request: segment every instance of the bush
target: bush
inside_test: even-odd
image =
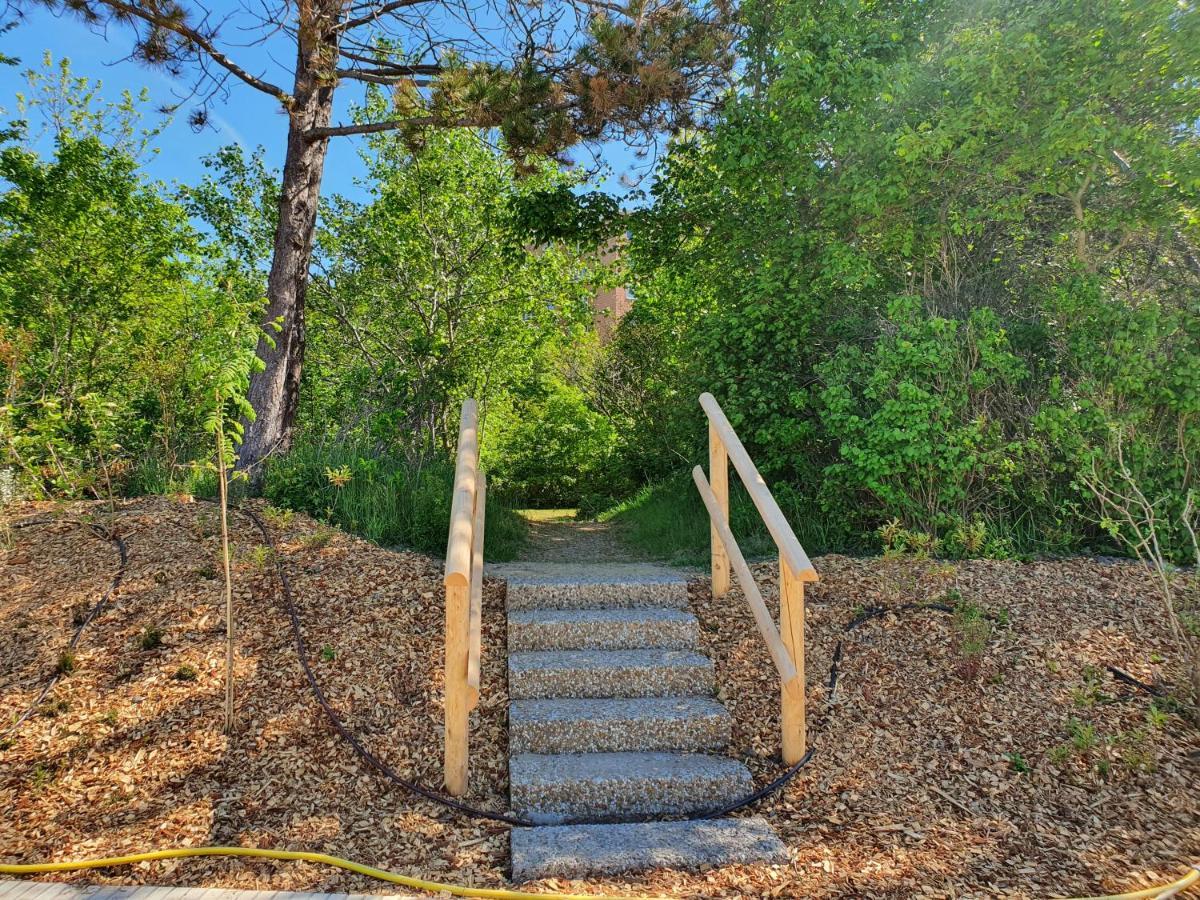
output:
[[[490,411],[484,449],[497,491],[525,506],[548,508],[586,507],[591,511],[602,509],[627,492],[632,485],[613,476],[610,466],[616,435],[611,422],[588,407],[581,390],[556,377],[548,376],[532,387],[525,397],[516,398],[504,407]]]
[[[1011,399],[1021,394],[1027,372],[1021,360],[1012,353],[1005,332],[992,310],[975,310],[965,322],[925,315],[913,297],[894,301],[881,337],[867,350],[847,345],[818,370],[826,385],[820,395],[820,420],[829,437],[838,443],[840,460],[826,467],[825,502],[838,515],[854,515],[864,529],[887,515],[899,516],[906,526],[938,535],[1007,506],[1014,482],[1023,475],[1025,450],[1019,417],[1009,414]]]

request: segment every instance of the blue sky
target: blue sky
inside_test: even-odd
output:
[[[69,17],[56,17],[41,8],[33,7],[18,27],[0,37],[0,52],[21,58],[19,67],[0,66],[0,109],[4,109],[3,121],[11,117],[16,93],[26,91],[25,70],[40,68],[44,51],[70,59],[74,75],[102,81],[104,99],[117,100],[122,90],[149,90],[152,101],[149,108],[175,103],[192,87],[186,71],[178,81],[161,69],[152,69],[127,59],[131,44],[128,30],[112,25],[105,36]],[[184,104],[156,142],[160,152],[146,165],[152,178],[195,184],[204,172],[202,157],[229,143],[239,143],[248,149],[261,144],[266,148],[268,165],[280,167],[287,124],[275,100],[240,83],[230,85],[228,97],[214,104],[209,126],[197,134],[187,122],[188,104]],[[339,193],[354,197],[362,195],[353,181],[364,172],[358,156],[359,138],[337,138],[332,140],[323,185],[324,195]],[[652,160],[638,160],[630,149],[622,145],[607,145],[594,154],[586,150],[575,151],[574,158],[592,168],[596,157],[607,170],[600,188],[624,196],[621,177],[646,175]],[[289,60],[286,42],[230,48],[230,54],[255,74],[264,75],[286,87],[291,87],[286,68],[275,60]],[[362,86],[349,82],[339,89],[337,119],[345,119],[348,106],[362,99]]]

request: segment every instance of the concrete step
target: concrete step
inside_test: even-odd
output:
[[[682,610],[659,608],[633,608],[629,609],[577,609],[549,610],[537,609],[510,612],[508,616],[508,648],[510,653],[538,650],[566,650],[670,649],[683,650],[694,649],[698,644],[698,623],[695,616]]]
[[[787,849],[762,817],[753,818],[617,824],[592,824],[513,829],[511,833],[512,879],[517,883],[548,878],[577,878],[615,875],[661,868],[690,870],[727,865],[753,863],[784,864],[788,862]]]
[[[600,698],[711,695],[714,690],[714,666],[710,659],[695,652],[655,649],[604,651],[579,650],[569,651],[532,651],[512,654],[509,658],[509,692],[512,699],[565,698]]]
[[[512,753],[554,754],[565,753],[600,753],[634,751],[669,751],[690,752],[719,751],[728,746],[732,720],[727,709],[715,700],[701,697],[668,697],[621,699],[539,699],[511,701],[509,717],[509,748]]]
[[[748,794],[752,789],[752,778],[746,766],[728,758],[686,753],[625,753],[544,754],[517,754],[510,756],[510,798],[515,813],[540,824],[637,821],[665,815],[698,816]]]
[[[687,579],[675,570],[647,564],[601,563],[537,563],[489,565],[488,575],[507,580],[507,604],[509,610],[660,607],[686,608],[688,604]]]

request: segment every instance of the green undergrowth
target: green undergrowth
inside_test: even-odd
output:
[[[597,519],[614,523],[619,537],[639,555],[681,566],[707,567],[710,556],[710,535],[708,514],[689,472],[682,473],[644,488],[631,497],[601,514]],[[800,541],[810,555],[835,550],[849,551],[866,549],[846,536],[823,524],[819,516],[806,509],[790,491],[777,491],[776,499]],[[743,555],[749,559],[767,558],[775,553],[775,546],[751,500],[731,471],[730,524]]]
[[[710,550],[708,514],[689,473],[680,473],[648,486],[597,516],[598,521],[612,522],[619,537],[639,556],[682,566],[708,567]],[[1007,518],[996,516],[986,519],[978,517],[947,530],[944,535],[932,535],[919,530],[903,530],[907,540],[935,557],[947,559],[987,558],[1030,559],[1073,553],[1121,554],[1121,548],[1101,541],[1073,545],[1058,539],[1052,531],[1041,529],[1028,517]],[[770,485],[777,503],[809,556],[837,552],[853,555],[874,555],[880,551],[880,530],[859,534],[843,516],[823,510],[814,499],[804,497],[786,481]],[[775,547],[756,509],[731,468],[730,518],[732,530],[746,559],[760,559],[775,555]],[[900,528],[900,520],[895,518],[883,528]]]
[[[446,548],[454,470],[449,459],[414,463],[402,456],[382,454],[345,444],[299,444],[289,454],[269,462],[264,489],[267,500],[279,507],[303,512],[384,546],[402,546],[433,555],[442,555]],[[526,539],[527,525],[508,503],[490,494],[486,510],[485,559],[499,561],[515,559]]]

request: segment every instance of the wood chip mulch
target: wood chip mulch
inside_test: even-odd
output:
[[[1178,661],[1159,618],[1151,581],[1134,565],[1090,561],[918,564],[828,556],[814,561],[823,581],[808,590],[809,731],[816,758],[783,792],[750,812],[766,816],[791,848],[792,864],[534,885],[530,889],[682,897],[1047,897],[1127,890],[1172,880],[1200,855],[1200,733],[1177,712],[1152,710],[1150,696],[1110,677],[1111,664],[1152,685],[1173,679]],[[21,862],[112,855],[164,847],[234,844],[325,852],[428,879],[505,887],[507,826],[458,817],[375,778],[329,726],[303,680],[271,561],[250,521],[235,514],[239,727],[231,738],[222,733],[224,631],[217,520],[212,505],[150,498],[120,504],[114,519],[129,548],[129,568],[114,601],[85,631],[70,671],[14,735],[4,734],[52,674],[80,616],[108,588],[117,562],[114,547],[68,519],[105,517],[97,504],[25,505],[11,517],[57,517],[52,525],[13,531],[0,576],[0,861]],[[384,550],[296,515],[270,518],[295,593],[315,670],[333,705],[365,743],[403,776],[435,787],[441,782],[442,565],[418,554]],[[745,760],[761,784],[778,774],[778,679],[739,592],[714,602],[704,581],[692,587],[705,651],[717,659],[720,696],[734,713],[733,755]],[[177,861],[43,878],[281,890],[391,892],[392,886],[310,864],[212,858]],[[502,585],[485,590],[483,687],[472,734],[471,804],[498,810],[507,808],[505,641]],[[1000,621],[920,610],[884,615],[846,633],[845,625],[866,608],[942,599],[948,594]],[[845,640],[838,691],[830,698],[826,677],[837,640]],[[770,604],[778,594],[772,566],[755,570]]]

